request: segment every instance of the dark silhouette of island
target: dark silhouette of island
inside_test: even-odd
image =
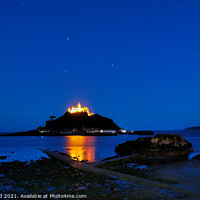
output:
[[[110,135],[114,136],[119,134],[123,134],[146,135],[153,135],[155,134],[151,131],[126,131],[125,129],[121,128],[115,123],[114,124],[113,120],[103,116],[89,112],[89,108],[87,107],[81,107],[81,106],[80,102],[76,107],[68,108],[68,111],[63,115],[57,118],[55,117],[57,116],[50,116],[50,120],[46,121],[46,125],[43,127],[41,126],[34,130],[27,131],[23,132],[17,132],[13,134],[6,134],[6,136],[54,136],[75,135],[98,136],[106,136]]]
[[[190,127],[183,130],[200,130],[200,126],[195,126],[197,127]]]
[[[41,136],[41,135],[45,136],[50,136],[69,135],[96,135],[94,136],[103,135],[117,135],[117,134],[120,129],[120,127],[113,122],[113,120],[106,117],[104,117],[98,114],[94,114],[90,116],[85,112],[75,113],[71,114],[70,112],[66,112],[63,116],[56,118],[57,117],[51,115],[50,120],[46,121],[46,125],[43,127],[41,126],[34,130],[27,131],[23,132],[18,132],[11,134],[6,134],[6,136]]]
[[[64,115],[54,120],[50,120],[46,122],[46,126],[43,128],[53,130],[73,129],[79,129],[77,130],[88,129],[96,128],[99,129],[111,129],[118,130],[119,128],[113,121],[113,120],[99,115],[97,114],[90,116],[89,117],[87,113],[76,113],[72,114],[68,112],[67,111]]]

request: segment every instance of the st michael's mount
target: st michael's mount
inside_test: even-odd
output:
[[[78,103],[78,105],[74,107],[70,108],[68,108],[68,110],[64,115],[57,118],[54,116],[50,116],[50,120],[46,121],[46,125],[43,127],[41,126],[34,130],[27,131],[23,132],[18,132],[11,135],[20,136],[58,136],[63,135],[61,136],[70,135],[74,135],[97,136],[115,135],[122,134],[134,134],[147,135],[151,135],[154,133],[150,131],[128,131],[123,128],[120,128],[117,124],[113,122],[113,120],[106,117],[100,116],[102,115],[92,113],[90,112],[88,107],[82,107],[80,103]]]

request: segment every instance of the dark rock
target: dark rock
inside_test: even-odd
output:
[[[195,155],[192,159],[196,160],[200,160],[200,153],[199,155]]]
[[[151,155],[149,154],[159,155],[176,156],[181,155],[185,155],[192,151],[191,148],[192,148],[192,144],[185,139],[185,138],[180,135],[174,134],[158,134],[154,137],[141,137],[134,141],[128,141],[124,143],[120,144],[115,148],[115,152],[119,154],[121,156],[125,155],[129,155],[133,153],[139,153],[146,154]]]

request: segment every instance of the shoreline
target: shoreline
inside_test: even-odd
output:
[[[200,184],[199,180],[200,174],[200,161],[198,160],[187,160],[185,161],[177,162],[160,165],[156,166],[150,167],[146,170],[148,170],[153,173],[153,175],[157,178],[168,179],[172,179],[176,181],[177,181],[177,184],[176,185],[184,188],[188,188],[190,191],[197,192],[200,194],[199,187],[200,189]]]
[[[29,193],[34,191],[32,187],[41,187],[41,193],[43,188],[46,193],[50,192],[52,193],[63,192],[58,190],[55,185],[51,191],[48,191],[49,186],[48,180],[54,185],[53,181],[46,176],[47,180],[45,180],[45,171],[47,171],[50,176],[55,173],[59,176],[55,178],[55,182],[59,183],[59,185],[65,192],[72,191],[76,193],[80,193],[83,191],[79,188],[84,188],[83,192],[87,192],[87,196],[93,190],[95,196],[88,196],[88,199],[118,199],[120,196],[122,200],[125,196],[128,199],[149,199],[153,198],[168,199],[181,199],[181,193],[178,193],[167,190],[163,187],[149,186],[145,186],[144,182],[152,181],[151,177],[145,175],[142,170],[136,170],[135,165],[129,166],[121,169],[117,168],[119,165],[124,166],[126,165],[122,157],[115,157],[111,158],[108,158],[103,161],[104,163],[89,164],[93,166],[110,162],[107,166],[114,174],[110,177],[105,176],[102,174],[95,174],[92,172],[83,172],[82,169],[76,169],[77,174],[81,172],[82,176],[78,175],[80,183],[68,182],[67,191],[65,185],[63,185],[63,179],[65,176],[64,172],[68,174],[73,173],[70,166],[70,171],[64,170],[63,172],[59,168],[60,162],[56,160],[44,158],[42,162],[38,160],[27,162],[14,161],[8,162],[5,160],[1,162],[0,166],[7,166],[4,173],[10,172],[14,174],[12,178],[10,174],[1,175],[0,189],[2,190],[9,186],[6,190],[11,193],[20,192],[15,188],[14,184],[20,187],[23,193]],[[200,175],[200,161],[191,161],[190,160],[183,162],[176,162],[154,166],[154,170],[148,166],[145,170],[151,172],[156,172],[154,179],[159,185],[166,184],[180,188],[189,188],[189,192],[194,193],[194,197],[193,199],[200,199],[200,195],[198,192],[199,185],[197,184],[198,178]],[[116,179],[116,173],[125,174],[131,177],[136,176],[139,181],[141,177],[146,178],[139,184],[137,181],[130,183],[130,181]],[[32,174],[27,170],[27,175],[22,173],[25,168],[30,169],[30,163],[39,171]],[[98,184],[90,188],[92,180],[97,180]],[[76,175],[65,177],[70,180],[76,178]],[[112,165],[111,159],[120,160]],[[195,177],[195,171],[194,168],[198,169],[198,173]],[[105,196],[100,193],[101,187],[104,192]],[[108,186],[106,188],[104,184],[107,179]],[[41,173],[44,177],[44,181],[41,180]],[[12,141],[20,141],[23,139],[15,139]],[[124,188],[127,188],[127,192],[123,193]],[[87,176],[91,176],[91,178],[88,182]],[[30,138],[28,141],[33,142],[34,140]],[[100,139],[100,141],[107,141],[106,137],[105,140]],[[21,170],[18,175],[17,174],[17,170]],[[190,198],[184,194],[184,198]],[[58,138],[59,143],[63,140]],[[186,165],[181,165],[181,163],[186,163]],[[26,167],[21,169],[21,165]],[[145,196],[145,192],[150,196]],[[186,167],[189,170],[184,171]],[[105,153],[103,157],[107,157]],[[136,167],[140,167],[138,163]],[[64,176],[60,177],[59,178],[60,174]],[[132,162],[134,165],[134,158]],[[25,179],[29,180],[27,183]],[[15,189],[8,189],[12,187]],[[88,139],[84,138],[87,142]],[[32,171],[35,168],[31,168]],[[11,170],[15,168],[15,171]],[[5,187],[3,181],[5,181]],[[199,195],[198,198],[195,195]],[[99,198],[95,197],[99,196]]]
[[[2,169],[0,174],[4,173],[3,179],[0,179],[1,187],[0,191],[3,193],[13,193],[20,195],[21,193],[26,194],[34,193],[35,189],[40,194],[78,194],[82,194],[87,195],[87,199],[131,199],[131,200],[148,198],[149,199],[158,198],[167,200],[168,199],[181,199],[195,197],[192,199],[197,199],[199,198],[198,194],[179,188],[171,186],[165,188],[165,184],[159,182],[155,183],[147,179],[143,179],[135,177],[132,183],[131,179],[117,179],[115,172],[110,173],[107,175],[101,174],[83,169],[80,169],[68,163],[65,163],[53,158],[42,158],[35,161],[25,162],[13,161],[15,162],[0,163]],[[77,166],[80,162],[74,161]],[[129,177],[126,174],[125,177]],[[121,173],[119,174],[123,177]]]
[[[30,135],[22,134],[10,134],[0,135],[0,137],[4,137],[9,136],[9,137],[18,136],[36,136],[40,137],[51,136],[112,136],[127,135],[125,134],[104,134],[100,133],[102,134],[50,134],[46,135],[48,134],[42,135],[34,134]],[[154,135],[150,135],[134,134],[126,134],[128,135],[139,136],[143,137],[144,136],[150,136],[150,137]]]
[[[127,131],[126,133],[120,132],[118,131],[120,130],[115,130],[115,132],[94,132],[90,133],[85,131],[86,130],[81,130],[71,131],[67,132],[62,130],[49,130],[44,132],[36,130],[28,130],[30,131],[16,132],[15,132],[7,134],[0,134],[0,136],[44,136],[77,136],[75,135],[82,136],[112,136],[125,135],[150,136],[154,136],[154,132],[147,130],[149,131]]]

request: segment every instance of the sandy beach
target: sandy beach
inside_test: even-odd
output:
[[[157,178],[161,178],[167,180],[172,180],[176,182],[178,182],[179,183],[175,184],[176,186],[188,189],[193,192],[198,193],[200,194],[200,169],[200,161],[198,160],[188,160],[188,161],[172,163],[160,165],[148,168],[149,171],[152,172],[156,179]]]

